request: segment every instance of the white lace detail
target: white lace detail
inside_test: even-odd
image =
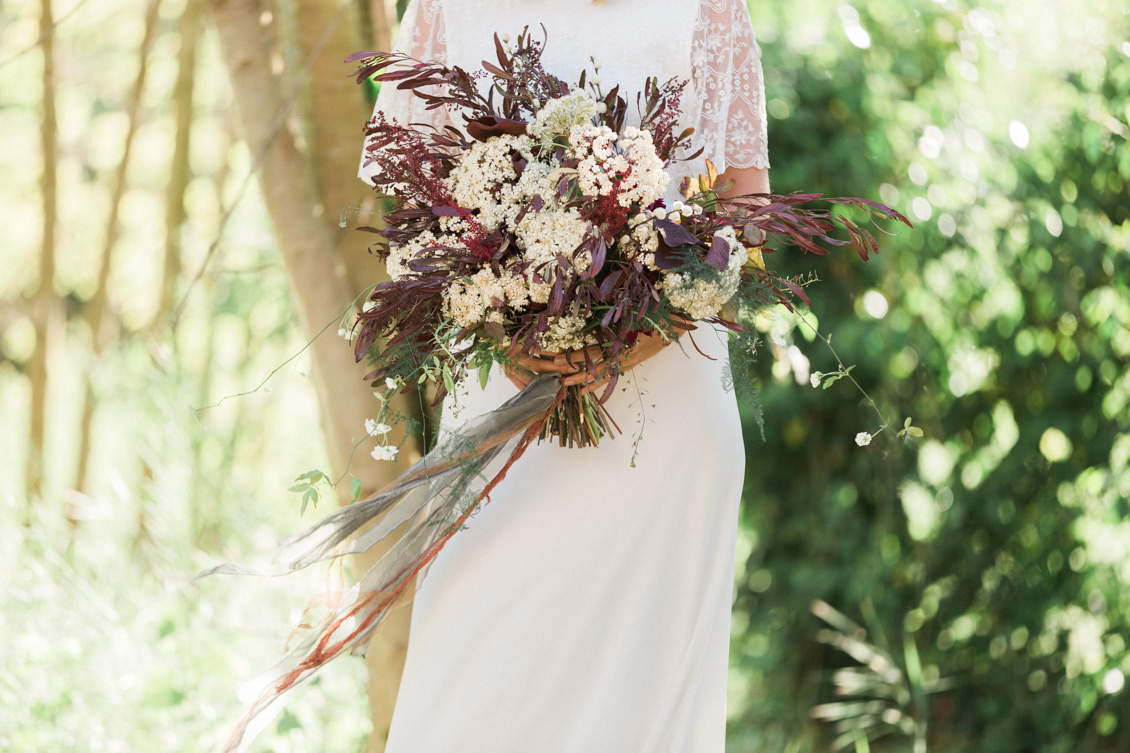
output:
[[[763,82],[760,54],[744,0],[699,0],[697,8],[680,0],[658,3],[653,0],[609,0],[598,5],[579,0],[411,0],[396,39],[396,49],[418,59],[477,69],[484,58],[493,58],[493,33],[516,35],[526,24],[540,37],[540,24],[548,30],[545,67],[570,82],[589,64],[590,53],[601,62],[600,78],[623,85],[625,97],[634,105],[635,93],[647,77],[690,79],[681,123],[695,128],[694,145],[721,170],[730,167],[769,167]],[[398,120],[440,126],[450,120],[446,110],[426,110],[412,93],[384,85],[375,108]],[[703,172],[702,159],[672,165],[672,199],[682,177]],[[631,28],[631,44],[625,43],[624,31]],[[458,29],[449,44],[447,29]],[[364,168],[360,177],[372,180]]]
[[[701,0],[692,43],[692,82],[699,104],[698,117],[694,124],[698,146],[704,147],[703,157],[713,160],[721,172],[725,167],[769,168],[767,130],[763,76],[759,49],[752,28],[745,0]]]
[[[429,62],[445,62],[447,54],[446,28],[442,0],[418,0],[409,4],[397,35],[394,49],[404,53],[417,60]],[[376,102],[376,109],[396,118],[402,122],[427,123],[437,126],[446,121],[445,109],[427,110],[423,102],[410,91],[397,89],[395,85],[382,86]]]
[[[447,51],[446,27],[441,0],[413,0],[407,7],[397,33],[393,49],[421,61],[445,62]],[[402,123],[426,123],[438,128],[450,121],[446,110],[440,108],[428,111],[424,102],[409,91],[397,89],[395,83],[381,86],[374,108],[374,114],[382,112]],[[376,170],[374,165],[365,166],[363,157],[358,174],[363,181],[371,184]]]

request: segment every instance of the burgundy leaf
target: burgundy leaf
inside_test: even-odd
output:
[[[595,275],[599,273],[605,262],[607,254],[607,246],[602,236],[598,234],[591,250],[591,262],[589,268],[582,277],[585,279],[592,279]]]
[[[661,242],[655,253],[655,265],[662,270],[668,270],[680,266],[683,262],[682,258],[676,253],[676,249],[674,249]]]
[[[482,63],[483,68],[497,78],[509,81],[514,81],[515,77],[509,73],[494,65],[489,62],[484,60]]]
[[[466,132],[473,138],[479,141],[485,141],[490,138],[504,134],[519,136],[526,134],[527,124],[521,121],[497,118],[488,116],[468,121],[466,125]]]
[[[665,244],[673,248],[685,245],[698,245],[698,238],[678,223],[668,220],[663,220],[655,219],[653,224]]]
[[[600,300],[607,300],[611,295],[613,291],[620,283],[624,275],[620,270],[607,276],[599,285]]]
[[[551,314],[557,314],[561,312],[564,304],[564,294],[561,274],[555,274],[548,303],[548,309]]]
[[[507,341],[505,331],[501,323],[495,322],[486,322],[482,328],[484,335],[489,338],[500,344]]]
[[[725,269],[729,261],[730,245],[724,238],[715,235],[705,258],[707,264],[720,271]]]

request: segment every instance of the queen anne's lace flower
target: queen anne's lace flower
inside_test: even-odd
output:
[[[650,132],[629,126],[620,136],[606,126],[573,126],[569,134],[568,158],[578,161],[577,170],[578,186],[585,195],[615,195],[620,206],[629,207],[634,204],[646,207],[661,198],[666,190],[669,179],[662,162],[655,151]]]
[[[530,299],[529,287],[523,278],[509,271],[497,276],[490,267],[484,267],[473,275],[453,281],[444,292],[444,312],[460,327],[473,327],[486,322],[504,322],[504,308],[516,311],[524,310]]]
[[[554,205],[548,205],[538,212],[530,212],[513,228],[517,245],[524,250],[523,256],[531,271],[530,298],[539,303],[546,303],[557,268],[556,261],[560,255],[571,261],[573,271],[584,272],[592,261],[587,251],[574,256],[574,253],[590,232],[591,226],[576,209],[562,209]]]
[[[511,153],[531,155],[532,140],[527,136],[513,136],[504,134],[472,145],[448,177],[446,183],[456,203],[464,209],[478,210],[478,222],[488,230],[494,230],[515,214],[523,198],[515,192],[499,190],[511,184],[518,178]]]
[[[726,226],[715,235],[726,241],[730,247],[729,258],[725,269],[713,275],[689,275],[685,273],[673,272],[665,274],[657,287],[665,292],[671,304],[684,312],[692,319],[704,319],[717,315],[735,294],[740,283],[740,274],[742,266],[748,258],[748,253],[737,237],[733,227]]]
[[[386,269],[391,280],[398,280],[412,273],[407,264],[411,260],[423,255],[430,249],[440,246],[460,247],[462,243],[457,236],[437,235],[429,231],[424,231],[405,243],[390,243],[389,254],[386,263]]]
[[[574,127],[589,124],[598,112],[598,104],[586,91],[576,90],[567,95],[550,100],[538,111],[535,122],[529,125],[527,129],[531,137],[537,140],[543,148],[549,147],[557,138],[567,136]]]
[[[566,315],[552,320],[548,331],[541,336],[541,347],[548,352],[572,349],[578,349],[598,343],[592,334],[580,334],[585,325],[585,320],[582,316]]]

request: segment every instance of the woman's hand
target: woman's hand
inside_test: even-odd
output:
[[[582,392],[587,393],[602,389],[612,362],[603,358],[602,349],[598,346],[589,346],[582,350],[551,352],[535,350],[529,354],[523,353],[520,348],[512,346],[505,350],[511,362],[503,368],[511,382],[521,390],[527,385],[534,374],[555,373],[562,375],[563,386],[583,385]],[[690,321],[679,319],[674,322],[674,334],[666,334],[655,332],[642,335],[626,350],[618,360],[620,374],[625,373],[657,354],[677,339],[684,332],[694,328]],[[596,369],[594,375],[586,367],[586,356]]]
[[[535,348],[528,354],[523,352],[521,348],[516,346],[508,346],[505,351],[510,363],[503,366],[505,374],[519,389],[523,389],[536,374],[555,373],[562,375],[562,384],[568,386],[583,383],[589,375],[586,369],[586,357],[595,364],[601,362],[602,356],[601,348],[597,346],[589,346],[583,350],[548,352]]]

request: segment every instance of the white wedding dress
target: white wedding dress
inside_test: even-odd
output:
[[[464,530],[456,534],[430,568],[414,600],[409,650],[387,747],[388,753],[719,753],[723,750],[730,609],[738,508],[744,470],[744,451],[735,397],[728,387],[725,335],[702,327],[623,377],[607,408],[625,433],[590,449],[565,449],[549,444],[531,446]],[[572,82],[594,55],[606,90],[616,83],[634,93],[648,76],[687,78],[682,123],[696,128],[695,142],[718,167],[767,167],[761,67],[744,0],[546,0],[412,0],[404,18],[397,46],[414,57],[477,69],[483,59],[493,60],[493,35],[546,28],[545,68]],[[445,419],[450,426],[500,405],[516,388],[495,373],[484,391],[473,378],[459,393],[460,412]],[[376,106],[402,122],[433,119],[410,96],[385,85]],[[702,160],[673,166],[675,188],[682,174],[704,172]]]

